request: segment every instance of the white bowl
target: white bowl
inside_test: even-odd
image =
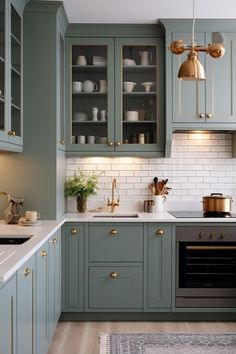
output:
[[[145,82],[141,83],[142,87],[143,85],[146,92],[150,92],[151,86],[155,85],[154,84],[154,82]]]
[[[136,84],[137,83],[131,82],[123,82],[123,88],[124,92],[131,92],[133,91]]]
[[[125,111],[124,120],[127,121],[138,121],[138,111]]]
[[[84,121],[88,120],[88,115],[86,113],[82,112],[75,112],[73,115],[73,121]]]
[[[100,66],[105,66],[107,63],[107,61],[105,57],[99,56],[93,56],[93,65]]]
[[[123,61],[122,60],[124,66],[132,66],[136,65],[136,64],[135,60],[130,59],[126,58],[124,58]]]

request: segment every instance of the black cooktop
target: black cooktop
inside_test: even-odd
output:
[[[170,214],[177,218],[207,218],[205,217],[214,218],[236,218],[236,214],[230,213],[212,213],[200,211],[169,211]]]

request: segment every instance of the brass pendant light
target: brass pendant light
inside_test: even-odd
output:
[[[206,54],[210,54],[212,58],[220,58],[225,54],[225,49],[223,45],[218,43],[210,44],[206,47],[202,46],[196,46],[194,38],[195,16],[195,0],[193,0],[193,13],[192,36],[192,42],[190,46],[186,46],[182,40],[178,40],[174,41],[170,44],[170,49],[172,53],[178,55],[182,54],[185,50],[189,50],[188,58],[184,61],[180,67],[178,74],[178,78],[181,80],[191,80],[196,81],[205,80],[205,75],[204,68],[198,58],[198,52],[206,52]]]

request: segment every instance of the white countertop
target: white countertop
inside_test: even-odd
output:
[[[111,213],[100,213],[104,215],[104,217],[94,217],[94,214],[98,215],[99,213],[89,213],[81,214],[76,213],[66,214],[58,220],[53,220],[41,221],[41,225],[32,227],[28,226],[13,225],[5,224],[4,221],[0,221],[0,235],[16,235],[20,237],[33,235],[30,240],[20,245],[0,245],[0,284],[6,281],[31,257],[65,222],[110,222],[114,223],[127,222],[149,222],[164,223],[169,222],[180,223],[195,222],[208,223],[212,222],[217,223],[229,223],[236,222],[236,219],[224,218],[198,218],[176,218],[167,212],[159,213],[134,213],[131,214],[138,214],[138,217],[107,217]],[[119,212],[115,215],[127,215],[132,213],[125,213]]]

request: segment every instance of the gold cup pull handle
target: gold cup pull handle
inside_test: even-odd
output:
[[[24,275],[27,276],[31,273],[31,269],[30,268],[26,268],[24,271]]]
[[[74,228],[70,230],[71,235],[75,236],[78,232],[77,229]]]
[[[209,236],[209,239],[213,239],[214,237],[214,232],[211,232]]]
[[[110,275],[111,279],[112,277],[113,279],[118,278],[119,274],[118,272],[111,272]]]
[[[41,254],[42,257],[46,257],[47,256],[47,252],[46,251],[42,251]]]
[[[163,231],[165,230],[159,229],[157,230],[156,231],[156,235],[161,236],[163,236],[165,232]]]
[[[118,231],[115,229],[113,229],[109,232],[113,235],[118,235]]]

